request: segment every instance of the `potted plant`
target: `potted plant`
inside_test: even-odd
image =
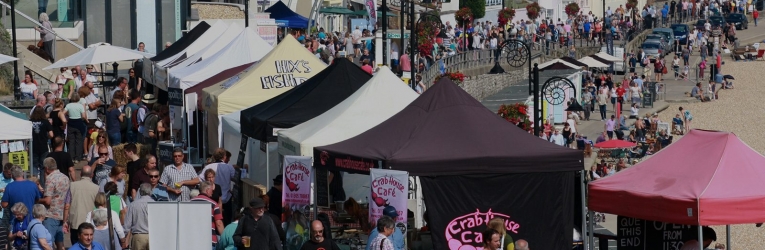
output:
[[[534,3],[531,3],[526,6],[527,14],[528,18],[532,20],[534,20],[538,18],[541,11],[541,7],[540,6],[537,2],[532,2]]]
[[[573,2],[566,5],[565,9],[565,13],[569,16],[576,16],[580,10],[580,9],[579,5],[575,2]]]
[[[501,105],[497,112],[499,116],[511,123],[526,131],[530,131],[532,128],[531,123],[528,116],[528,106],[520,103],[508,105],[505,104]]]
[[[638,3],[638,0],[627,0],[627,2],[625,6],[627,10],[630,10],[636,7],[637,7]]]
[[[515,10],[513,9],[508,8],[504,8],[498,12],[498,22],[500,26],[506,25],[509,22],[511,22],[515,15]]]
[[[448,78],[458,85],[464,82],[466,76],[461,72],[457,71],[453,72],[447,72],[441,75],[437,76],[434,80],[434,84],[438,82],[441,78],[446,77]]]

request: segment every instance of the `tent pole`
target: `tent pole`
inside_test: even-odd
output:
[[[588,211],[589,216],[588,225],[588,230],[586,233],[586,235],[588,239],[588,249],[595,249],[594,240],[594,233],[593,235],[594,227],[594,212],[592,211]]]
[[[700,250],[704,250],[703,241],[702,225],[699,225],[697,230],[699,247]]]
[[[726,249],[729,250],[731,249],[731,230],[730,225],[726,225]]]
[[[267,181],[270,180],[270,173],[269,154],[269,144],[266,139],[265,144],[265,149],[266,157],[265,155],[266,163],[266,167],[265,165],[266,171],[266,183],[271,184],[266,186],[269,188],[267,189],[268,191],[270,189],[270,185],[272,185],[272,182]]]
[[[586,211],[585,196],[585,180],[584,175],[585,177],[586,172],[585,170],[581,170],[580,181],[582,184],[580,190],[581,194],[582,210],[581,218],[582,220],[581,231],[582,235],[586,235],[585,232],[587,232],[586,227],[585,229],[586,216],[583,212]],[[586,242],[584,238],[585,237],[580,237],[584,244]]]

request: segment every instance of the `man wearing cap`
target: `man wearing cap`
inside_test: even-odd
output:
[[[282,199],[283,179],[283,175],[279,173],[273,180],[273,185],[271,189],[267,193],[270,199],[269,204],[268,212],[275,215],[280,218],[282,214]]]
[[[390,240],[395,250],[405,250],[404,233],[396,226],[394,232],[390,235],[386,237]],[[383,210],[382,216],[387,216],[393,219],[394,225],[398,215],[398,213],[395,207],[391,206],[386,206]],[[377,230],[379,229],[373,229],[369,235],[369,239],[375,239],[379,234],[384,233]],[[366,250],[374,250],[370,248],[372,244],[367,244]]]
[[[265,202],[260,198],[255,198],[250,201],[250,204],[249,212],[244,212],[245,216],[241,218],[232,238],[236,247],[241,250],[282,250],[282,245],[278,233],[274,224],[268,216],[264,216],[265,210]],[[244,247],[244,242],[247,240],[242,238],[245,236],[249,237],[249,247]]]

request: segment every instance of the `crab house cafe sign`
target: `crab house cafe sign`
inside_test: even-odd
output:
[[[302,60],[276,60],[274,63],[276,74],[270,75],[267,74],[260,77],[262,89],[269,89],[291,87],[296,86],[306,81],[309,77],[304,76],[311,73],[312,69],[308,61]]]
[[[456,218],[449,222],[445,230],[445,236],[450,250],[464,250],[468,249],[473,250],[482,250],[483,239],[482,234],[491,219],[496,217],[504,219],[504,227],[507,232],[513,234],[517,234],[521,226],[507,215],[499,213],[495,213],[490,209],[484,213],[477,209],[476,211]]]
[[[407,172],[401,171],[382,169],[374,169],[370,169],[371,189],[369,211],[369,218],[371,222],[376,222],[382,216],[382,212],[385,207],[389,205],[395,207],[398,213],[397,223],[406,223],[407,219],[407,208],[408,198],[409,176]]]

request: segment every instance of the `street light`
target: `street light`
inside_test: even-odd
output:
[[[12,44],[13,56],[16,57],[18,52],[17,51],[17,44],[16,27],[15,1],[11,0],[10,2],[11,10],[11,20],[12,40]],[[20,87],[20,83],[18,75],[19,70],[18,67],[18,59],[13,62],[14,67],[14,71],[13,75],[14,75],[13,81],[14,97],[15,100],[20,100],[21,98]]]

